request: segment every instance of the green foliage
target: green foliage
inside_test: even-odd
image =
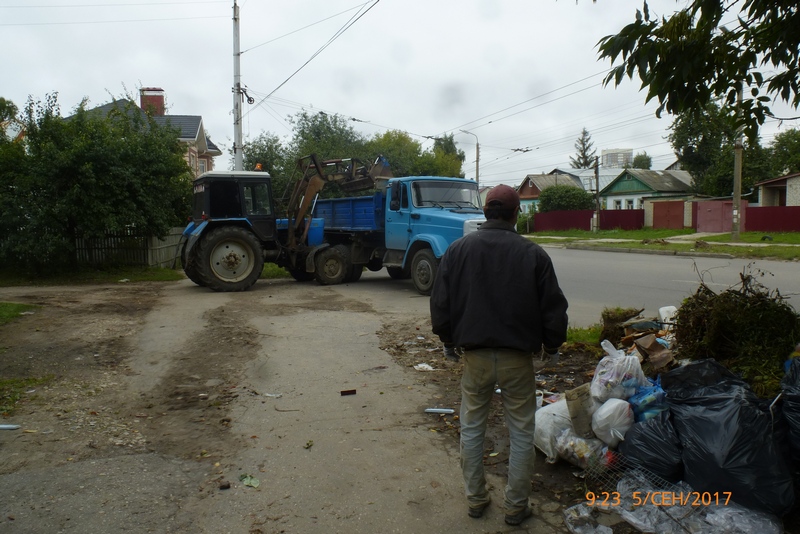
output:
[[[770,147],[773,164],[776,175],[782,175],[800,172],[800,129],[795,128],[786,130],[776,135]]]
[[[591,193],[577,187],[565,185],[556,185],[545,188],[540,194],[538,208],[538,212],[562,211],[594,209],[595,205],[595,200]]]
[[[693,178],[693,187],[696,193],[711,196],[731,196],[733,191],[734,142],[737,135],[736,127],[733,119],[729,116],[715,103],[709,103],[701,113],[696,111],[679,113],[671,125],[671,132],[668,139],[678,157],[683,169],[691,173]],[[772,167],[769,160],[769,153],[762,148],[757,138],[746,143],[744,148],[742,176],[742,189],[745,194],[750,190],[755,182],[772,177]]]
[[[0,259],[28,271],[37,273],[76,269],[75,239],[81,237],[94,238],[133,227],[142,235],[164,237],[171,226],[182,223],[189,210],[191,193],[191,173],[184,159],[185,150],[179,141],[177,131],[159,126],[131,102],[105,116],[88,113],[83,102],[71,118],[62,119],[56,96],[48,95],[44,103],[29,100],[21,120],[26,132],[23,151],[6,147],[0,148],[0,158],[9,165],[0,168],[0,205],[3,209],[0,230],[4,238],[0,243]]]
[[[520,213],[517,220],[516,227],[517,233],[522,234],[528,234],[534,230],[535,215],[535,211],[532,210],[528,213]]]
[[[582,128],[581,136],[576,141],[574,147],[577,151],[576,157],[570,157],[570,164],[572,168],[585,169],[594,167],[596,150],[593,150],[593,143],[590,135],[586,128]]]
[[[769,291],[756,279],[767,274],[750,266],[741,273],[741,285],[716,294],[703,282],[694,295],[686,299],[676,314],[676,339],[681,357],[693,359],[713,358],[749,382],[757,394],[768,398],[778,394],[780,381],[783,375],[783,363],[792,352],[794,347],[800,339],[800,317],[777,291]]]
[[[631,167],[635,169],[643,169],[647,170],[651,169],[652,165],[652,158],[646,152],[638,153],[634,156]]]
[[[800,105],[800,35],[796,2],[767,0],[690,0],[683,8],[668,17],[651,18],[646,0],[642,11],[636,10],[635,21],[621,29],[618,34],[606,36],[599,43],[599,57],[610,61],[612,65],[622,62],[611,69],[604,82],[619,85],[626,76],[632,78],[637,75],[646,94],[646,102],[656,98],[660,104],[656,112],[659,117],[664,110],[671,114],[700,113],[715,100],[723,100],[725,114],[734,117],[739,106],[741,112],[736,124],[742,124],[750,141],[756,140],[758,128],[771,113],[769,105],[773,98],[780,98],[796,108]],[[737,94],[741,84],[745,85],[743,102],[737,107]],[[738,8],[738,19],[730,20]]]

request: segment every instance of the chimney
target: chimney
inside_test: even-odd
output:
[[[140,107],[145,111],[149,113],[153,116],[165,116],[165,93],[163,89],[154,87],[140,88]]]

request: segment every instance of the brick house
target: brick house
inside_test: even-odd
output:
[[[800,173],[794,173],[779,177],[762,181],[755,184],[759,191],[760,205],[765,207],[774,206],[800,206]]]

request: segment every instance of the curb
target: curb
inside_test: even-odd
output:
[[[657,250],[650,250],[634,248],[624,248],[580,245],[572,244],[566,244],[562,245],[556,245],[566,249],[583,250],[589,250],[609,252],[634,253],[639,254],[664,255],[674,256],[724,258],[725,259],[732,259],[736,257],[730,254],[720,253],[692,252],[677,251]]]

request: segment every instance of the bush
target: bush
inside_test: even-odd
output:
[[[531,211],[530,213],[520,213],[518,217],[516,225],[516,229],[519,234],[526,234],[530,233],[534,231],[534,222],[535,212]]]
[[[595,200],[591,193],[577,187],[565,185],[555,185],[544,189],[539,196],[538,210],[543,213],[553,211],[565,211],[595,209]]]

